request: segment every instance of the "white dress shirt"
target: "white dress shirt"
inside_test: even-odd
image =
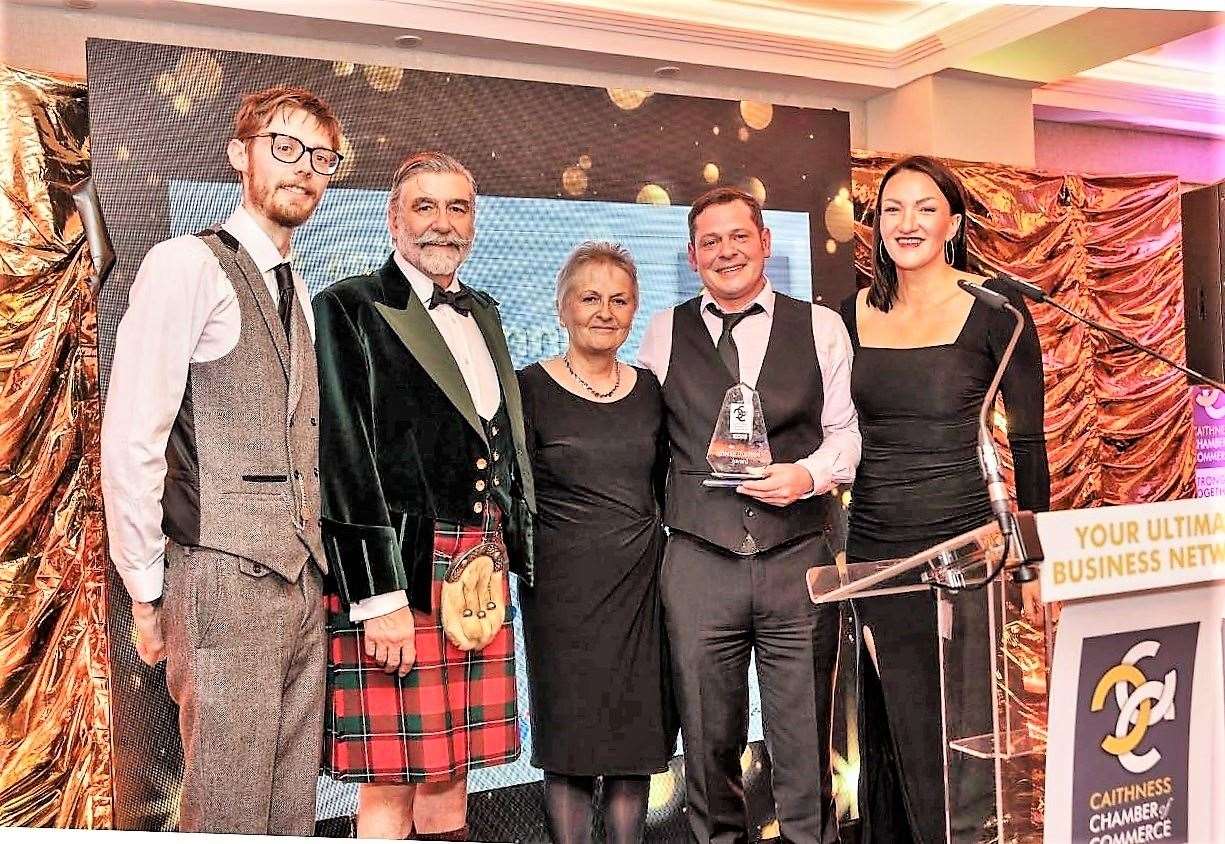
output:
[[[234,288],[209,247],[197,237],[188,234],[159,243],[147,252],[129,292],[129,305],[118,328],[101,435],[101,479],[111,559],[134,601],[149,602],[159,597],[163,590],[165,537],[161,529],[167,441],[186,389],[189,364],[220,359],[236,347],[240,333],[240,311]],[[260,271],[274,304],[280,301],[273,268],[287,260],[241,204],[222,225],[247,251]],[[306,285],[295,271],[293,278],[296,298],[313,338],[314,320]]]
[[[479,415],[487,421],[495,416],[502,401],[501,390],[494,364],[483,335],[471,314],[462,315],[449,306],[441,305],[430,310],[428,306],[435,285],[433,281],[396,252],[393,259],[409,283],[413,292],[425,307],[456,362]],[[403,589],[362,599],[350,606],[350,621],[362,621],[384,615],[408,605],[407,594]],[[460,287],[458,280],[453,280],[447,291],[458,291]]]
[[[827,307],[813,303],[811,307],[815,350],[822,377],[823,399],[821,418],[823,441],[815,451],[796,462],[809,471],[815,486],[829,480],[841,484],[852,482],[860,457],[861,441],[856,412],[850,394],[850,376],[853,353],[849,335],[839,315]],[[742,311],[757,303],[762,304],[763,312],[743,318],[732,330],[739,357],[741,381],[755,389],[769,342],[775,304],[775,294],[768,280],[762,290]],[[639,350],[639,362],[654,373],[661,385],[665,383],[671,354],[674,307],[652,315]],[[722,319],[706,309],[715,300],[703,290],[700,305],[702,318],[710,334],[712,346],[716,346],[723,329]]]

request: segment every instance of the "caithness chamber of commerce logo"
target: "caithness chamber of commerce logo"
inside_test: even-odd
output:
[[[1176,716],[1174,702],[1177,683],[1177,669],[1169,669],[1163,679],[1148,679],[1138,663],[1157,655],[1161,646],[1156,640],[1143,640],[1129,649],[1118,664],[1108,669],[1097,682],[1089,708],[1094,712],[1102,711],[1112,693],[1119,712],[1113,734],[1106,735],[1101,744],[1102,749],[1116,757],[1120,765],[1130,773],[1139,774],[1149,771],[1161,760],[1161,754],[1156,746],[1137,752],[1144,740],[1149,727],[1163,720],[1173,721]]]

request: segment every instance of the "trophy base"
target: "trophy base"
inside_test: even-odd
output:
[[[759,479],[765,476],[760,474],[729,472],[711,472],[709,476],[703,479],[702,486],[712,488],[735,488],[745,481]]]

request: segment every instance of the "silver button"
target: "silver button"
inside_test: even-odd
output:
[[[500,460],[500,456],[499,452],[495,450],[495,451],[492,452],[492,458],[495,462],[499,460]]]
[[[479,479],[475,481],[474,486],[475,490],[479,492],[484,490],[486,488],[486,484],[484,480]]]
[[[473,505],[473,511],[478,514],[482,512],[484,508],[482,502],[477,501]]]
[[[493,436],[497,436],[498,432],[498,428],[495,426],[491,426],[490,431],[490,435]]]
[[[483,457],[476,460],[475,465],[478,470],[483,470],[487,468],[488,464],[486,460]]]
[[[500,478],[496,476],[495,476],[492,481],[494,486],[496,487],[500,486]]]

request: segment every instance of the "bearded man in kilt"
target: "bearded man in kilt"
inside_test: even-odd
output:
[[[472,249],[477,186],[467,168],[445,153],[423,152],[405,159],[393,178],[387,218],[396,250],[376,273],[340,281],[314,298],[321,391],[320,451],[323,539],[338,589],[329,598],[329,659],[324,771],[339,781],[361,783],[357,824],[358,837],[466,840],[466,783],[468,770],[511,762],[520,754],[512,626],[505,611],[510,599],[505,567],[531,582],[531,523],[535,503],[517,382],[494,299],[459,282],[455,274]]]

